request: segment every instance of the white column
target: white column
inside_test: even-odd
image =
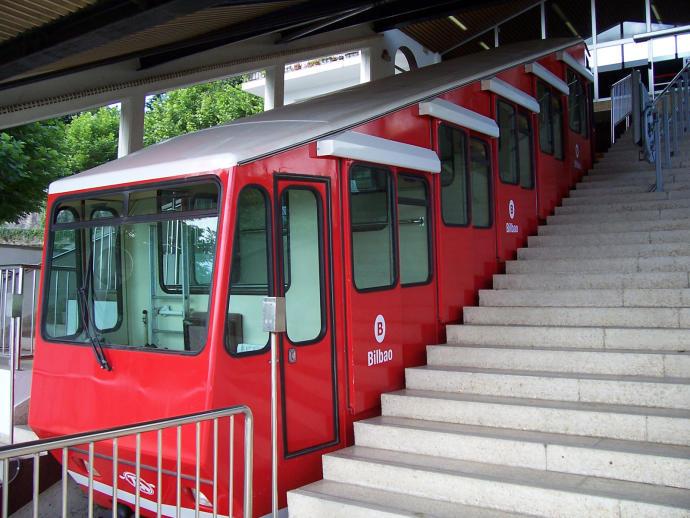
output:
[[[360,54],[361,58],[360,67],[360,83],[372,81],[394,74],[394,58],[387,49],[379,47],[370,47],[361,49]]]
[[[118,148],[118,158],[138,150],[143,147],[144,124],[145,108],[145,95],[142,93],[122,99],[121,103],[119,133]]]
[[[264,109],[265,111],[280,107],[284,105],[284,78],[285,74],[284,71],[285,68],[283,63],[270,67],[266,69],[265,82]]]

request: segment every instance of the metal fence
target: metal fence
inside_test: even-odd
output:
[[[38,282],[40,273],[40,265],[8,265],[0,267],[0,355],[9,356],[15,351],[16,355],[15,362],[18,369],[21,357],[29,357],[33,355],[35,340],[35,323]]]
[[[94,515],[94,491],[113,498],[112,518],[118,518],[116,501],[127,502],[137,518],[143,509],[158,516],[186,516],[193,512],[195,516],[219,516],[219,491],[223,501],[228,503],[228,515],[232,515],[234,501],[235,427],[235,416],[242,414],[244,418],[243,459],[243,493],[242,510],[244,518],[250,518],[252,513],[253,441],[253,414],[246,405],[232,407],[132,425],[54,438],[0,448],[0,465],[2,476],[2,501],[0,516],[7,518],[10,480],[10,462],[24,458],[33,458],[33,516],[39,516],[39,456],[52,452],[62,463],[61,487],[62,491],[61,514],[63,518],[68,517],[68,476],[72,477],[86,489],[88,497],[88,518]],[[142,437],[145,433],[148,446],[155,445],[155,467],[142,462]],[[182,428],[194,431],[194,452],[183,449]],[[107,483],[110,473],[105,477],[97,471],[104,459],[112,468],[112,481]],[[195,500],[193,511],[183,504],[183,486]],[[169,485],[167,495],[174,494],[174,503],[162,501],[164,476]],[[143,481],[142,470],[155,474],[155,484]],[[81,459],[82,474],[75,473],[75,452]],[[201,478],[202,461],[206,470],[211,464],[210,479]],[[120,479],[133,488],[131,492],[117,488]],[[210,439],[211,449],[202,449],[202,443]],[[202,452],[212,451],[211,459],[202,456]],[[219,487],[219,480],[227,480],[227,486]],[[174,462],[169,457],[170,451],[176,451]],[[182,462],[191,455],[195,463]],[[165,429],[167,440],[172,437],[173,445],[163,439]],[[202,435],[202,426],[208,427],[208,433]],[[229,455],[220,460],[220,451]],[[220,436],[227,438],[227,444],[220,440]],[[164,449],[168,455],[163,459]],[[95,467],[99,458],[101,464]],[[155,499],[145,497],[155,495]]]
[[[613,84],[611,88],[611,143],[615,142],[615,126],[624,119],[630,116],[632,112],[632,77],[629,75],[619,81]]]

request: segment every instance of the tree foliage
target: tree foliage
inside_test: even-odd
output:
[[[33,123],[0,132],[0,166],[2,170],[0,176],[0,221],[16,221],[26,214],[40,209],[45,199],[45,190],[48,184],[66,173],[66,166],[64,142],[64,125],[59,119],[37,123]]]
[[[120,113],[118,108],[105,106],[99,109],[81,113],[74,117],[65,129],[65,141],[68,152],[67,165],[70,174],[80,172],[117,158]]]

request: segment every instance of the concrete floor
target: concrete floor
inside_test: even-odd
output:
[[[61,515],[61,508],[62,486],[60,481],[43,492],[39,496],[39,503],[38,518],[54,518]],[[88,516],[88,500],[86,492],[81,489],[70,477],[68,480],[67,517],[82,518]],[[11,518],[33,518],[33,503],[31,502],[9,516]],[[110,518],[112,515],[112,510],[95,505],[93,511],[94,518]]]

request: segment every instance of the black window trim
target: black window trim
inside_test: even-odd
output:
[[[464,135],[465,139],[465,165],[466,187],[465,191],[466,205],[466,217],[467,223],[463,224],[451,223],[446,222],[443,211],[443,197],[442,193],[443,187],[441,184],[439,174],[439,195],[441,220],[445,227],[468,228],[472,225],[471,175],[470,170],[469,143],[471,136],[470,132],[466,129],[456,125],[440,121],[437,127],[437,152],[440,157],[440,136],[441,128],[447,128],[454,131],[458,131]]]
[[[516,181],[514,182],[508,181],[503,178],[501,174],[500,163],[500,142],[501,136],[499,135],[499,140],[497,143],[497,152],[499,156],[498,173],[498,177],[502,184],[516,186],[520,186],[519,150],[518,141],[518,130],[517,117],[518,109],[516,103],[513,102],[501,97],[496,96],[496,122],[500,129],[500,125],[498,120],[499,116],[499,104],[504,104],[512,108],[513,112],[513,122],[515,138],[515,147],[514,156],[516,171]]]
[[[399,198],[398,191],[396,187],[396,210],[402,199],[404,204],[426,207],[426,217],[428,228],[427,235],[428,274],[426,280],[410,283],[403,283],[401,278],[400,286],[403,288],[427,285],[433,281],[434,275],[433,235],[434,230],[432,221],[431,198],[432,194],[431,189],[431,185],[424,175],[405,170],[398,171],[397,177],[410,178],[424,183],[426,190],[426,199],[423,201],[415,199],[405,198]],[[398,233],[400,224],[398,219],[397,224]],[[400,262],[399,256],[397,261]]]
[[[536,179],[535,155],[534,150],[534,133],[532,117],[532,112],[524,108],[517,106],[516,115],[516,139],[517,137],[516,147],[518,163],[518,183],[523,190],[534,190]],[[522,185],[522,171],[520,165],[520,152],[519,147],[520,135],[525,133],[520,132],[520,127],[518,119],[521,115],[527,119],[530,156],[529,170],[530,186],[526,187]]]
[[[492,229],[494,225],[494,199],[493,170],[491,147],[489,140],[487,138],[476,135],[471,135],[469,140],[474,140],[480,143],[485,147],[487,154],[487,160],[472,160],[471,145],[469,148],[470,172],[470,176],[472,176],[472,163],[474,162],[486,164],[488,169],[487,173],[488,187],[488,200],[489,206],[488,208],[489,224],[485,226],[481,225],[476,225],[474,222],[474,218],[472,216],[472,227],[478,229]]]

